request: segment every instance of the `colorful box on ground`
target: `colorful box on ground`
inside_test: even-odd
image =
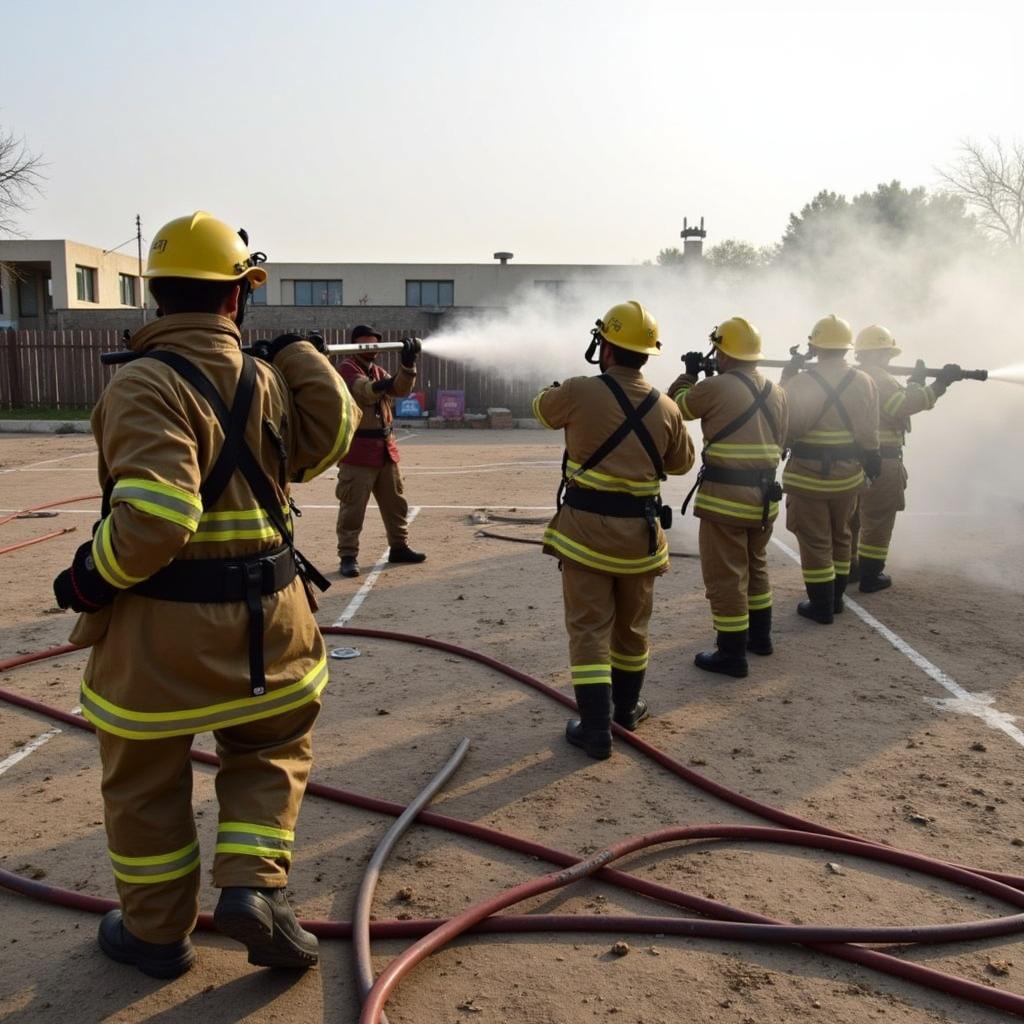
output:
[[[446,419],[461,419],[465,412],[465,392],[461,390],[437,391],[437,416]]]
[[[397,418],[421,418],[423,410],[421,403],[417,397],[411,395],[409,396],[395,400],[395,414]]]

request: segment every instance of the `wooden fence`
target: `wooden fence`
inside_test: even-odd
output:
[[[0,330],[0,409],[56,409],[79,410],[91,408],[117,368],[101,364],[99,354],[125,347],[120,330],[34,331]],[[464,391],[467,412],[482,412],[491,407],[509,408],[516,417],[529,417],[539,381],[507,377],[491,370],[430,355],[428,347],[420,358],[417,391],[425,392],[428,410],[436,409],[437,392],[445,390]],[[329,345],[348,341],[348,330],[333,329],[322,332]],[[243,343],[274,336],[275,332],[264,329],[243,330]],[[387,352],[380,355],[380,363],[393,372],[398,366],[398,353]],[[384,330],[384,341],[396,341],[412,332],[399,330]],[[331,360],[337,365],[341,357],[334,355]]]

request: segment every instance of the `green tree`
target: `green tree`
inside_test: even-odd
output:
[[[656,260],[659,265],[678,265],[683,263],[684,259],[684,253],[678,247],[662,248],[657,255]]]
[[[740,272],[747,272],[765,267],[773,261],[774,247],[757,247],[748,242],[737,239],[726,239],[708,249],[704,255],[708,263],[718,269]]]

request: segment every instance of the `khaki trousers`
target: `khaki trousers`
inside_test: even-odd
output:
[[[850,570],[852,535],[850,521],[857,503],[858,492],[825,498],[811,498],[793,493],[786,495],[787,528],[797,536],[805,584],[834,581],[836,575],[848,575]]]
[[[858,558],[865,557],[885,561],[888,555],[889,547],[898,512],[905,510],[905,494],[907,482],[907,473],[901,458],[885,458],[882,462],[882,474],[860,495],[860,499],[851,522],[852,544]]]
[[[398,464],[388,460],[382,467],[365,467],[340,464],[336,493],[339,503],[337,526],[338,558],[358,555],[360,533],[362,529],[367,506],[371,496],[376,500],[384,524],[389,546],[395,546],[406,543],[408,538],[408,503],[404,495],[403,481]]]
[[[749,628],[749,610],[767,609],[773,605],[767,567],[766,549],[772,533],[772,524],[763,529],[759,525],[752,527],[736,526],[701,518],[699,530],[699,549],[703,578],[715,628],[719,632],[742,632]]]
[[[655,575],[619,577],[590,571],[568,562],[562,562],[562,578],[566,628],[568,633],[572,681],[574,685],[599,684],[611,685],[611,668],[631,672],[645,671],[648,663],[648,626],[652,610]]]
[[[109,850],[126,927],[136,937],[154,943],[173,942],[192,932],[199,908],[200,858],[192,807],[191,735],[148,741],[130,740],[102,731],[98,733],[102,768],[102,791]],[[215,781],[220,820],[212,873],[214,886],[285,887],[296,824],[311,765],[311,730],[321,704],[315,700],[294,711],[215,732],[220,763]]]

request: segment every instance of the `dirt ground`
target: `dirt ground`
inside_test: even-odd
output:
[[[753,660],[747,681],[708,677],[691,664],[712,633],[696,560],[678,560],[658,585],[647,691],[653,711],[643,736],[709,776],[768,803],[875,840],[990,869],[1024,873],[1024,783],[1016,739],[945,703],[952,695],[853,613],[828,630],[796,617],[800,571],[780,548],[770,547],[778,631],[776,656]],[[561,738],[566,712],[542,696],[479,666],[429,650],[376,641],[356,641],[361,658],[335,662],[315,738],[316,780],[399,801],[409,801],[466,735],[472,751],[434,807],[570,851],[590,852],[627,835],[671,824],[764,823],[698,791],[621,745],[609,762],[592,762]],[[592,1022],[770,1024],[806,1019],[848,1024],[878,1021],[991,1023],[1001,1015],[801,949],[630,935],[628,956],[609,955],[616,936],[579,934],[465,938],[418,967],[387,1006],[393,1024],[588,1024]],[[386,568],[350,622],[397,629],[464,643],[569,690],[558,568],[536,548],[477,537],[468,517],[475,507],[513,507],[512,515],[537,516],[553,503],[561,448],[551,433],[419,431],[402,442],[408,494],[418,511],[411,540],[430,554],[425,566]],[[355,1022],[358,1014],[349,943],[324,942],[321,968],[299,977],[250,968],[238,947],[216,935],[198,934],[198,965],[177,982],[161,983],[105,959],[95,946],[96,918],[0,892],[0,1022]],[[966,518],[951,510],[915,509],[913,495],[894,542],[894,590],[857,599],[862,606],[972,694],[989,694],[995,711],[1024,718],[1021,513]],[[780,918],[826,924],[937,923],[1008,913],[1007,906],[939,882],[843,856],[742,842],[661,849],[623,863],[640,875]],[[14,521],[0,529],[0,546],[72,525],[75,533],[0,557],[0,658],[65,642],[72,617],[54,610],[50,582],[86,537],[99,503],[91,438],[0,437],[0,506],[7,510],[67,498],[56,518]],[[101,818],[98,762],[92,737],[65,729],[0,774],[0,865],[86,893],[113,893]],[[426,827],[413,826],[381,880],[374,916],[443,916],[547,869],[545,864]],[[303,916],[348,918],[363,865],[391,819],[309,797],[300,819],[291,893]],[[329,476],[298,489],[300,547],[335,580],[318,616],[324,625],[338,620],[386,545],[378,516],[368,514],[360,580],[340,580],[335,570],[333,480]],[[992,941],[905,951],[915,961],[1024,994],[1024,941]],[[71,710],[84,659],[79,653],[2,675],[0,685]],[[528,908],[565,913],[677,913],[602,884],[583,882]],[[51,722],[0,704],[0,762],[53,728]],[[196,806],[203,852],[209,859],[217,817],[210,769],[196,767]],[[673,550],[694,551],[696,528],[690,519],[672,531]],[[377,971],[403,946],[375,943]],[[541,527],[494,524],[495,531],[537,537]],[[677,504],[688,482],[672,481],[667,492]],[[206,888],[203,908],[212,910],[216,891]]]

